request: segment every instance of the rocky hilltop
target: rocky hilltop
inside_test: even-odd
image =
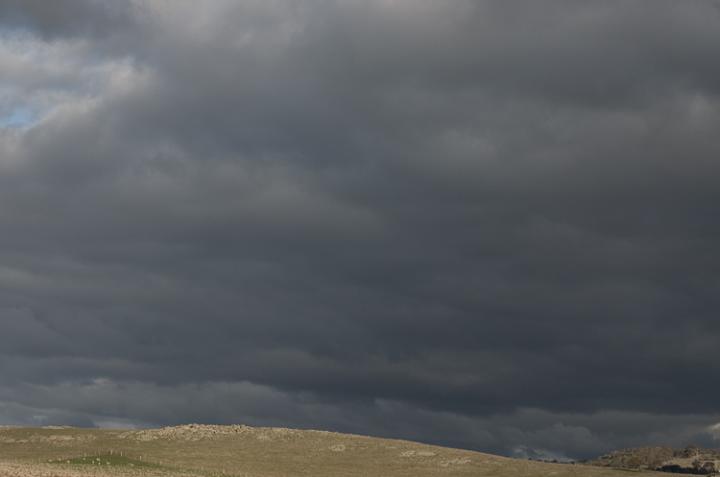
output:
[[[702,449],[694,446],[690,446],[683,449],[675,449],[668,447],[645,447],[615,451],[588,462],[592,465],[622,469],[647,470],[653,470],[665,472],[701,475],[720,475],[720,450]]]

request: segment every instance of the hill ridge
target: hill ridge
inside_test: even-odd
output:
[[[306,430],[278,427],[255,427],[242,425],[192,424],[149,429],[90,429],[61,427],[0,429],[0,477],[100,477],[119,476],[271,477],[297,476],[320,477],[433,477],[438,476],[477,477],[490,476],[499,477],[536,476],[569,477],[619,477],[627,475],[617,469],[580,465],[541,463],[473,451],[400,440],[320,430]],[[639,471],[637,477],[656,475]],[[149,464],[141,469],[137,463]]]

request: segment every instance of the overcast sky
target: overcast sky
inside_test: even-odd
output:
[[[720,3],[713,0],[551,0],[515,2],[500,0],[0,0],[0,424],[110,426],[148,426],[203,422],[316,428],[413,439],[520,456],[589,457],[617,447],[652,444],[720,446],[720,352]]]

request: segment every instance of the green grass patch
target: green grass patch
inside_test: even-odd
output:
[[[72,465],[91,465],[103,467],[125,467],[158,468],[160,465],[115,454],[105,454],[101,455],[97,455],[71,458],[67,459],[59,459],[51,461],[50,463]]]

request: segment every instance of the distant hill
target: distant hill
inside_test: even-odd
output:
[[[252,427],[240,425],[226,426],[186,425],[157,429],[135,430],[84,429],[60,427],[40,428],[0,428],[0,477],[97,477],[120,476],[153,477],[274,477],[295,476],[318,477],[434,477],[438,476],[509,477],[627,477],[628,472],[612,468],[574,464],[555,464],[508,458],[477,452],[427,445],[408,441],[385,439],[321,431]],[[640,471],[632,475],[639,477],[657,476],[662,474]]]
[[[665,472],[701,475],[720,475],[720,450],[706,449],[691,446],[683,449],[675,449],[668,447],[645,447],[619,450],[602,456],[586,463],[593,465],[621,469],[654,470]]]

